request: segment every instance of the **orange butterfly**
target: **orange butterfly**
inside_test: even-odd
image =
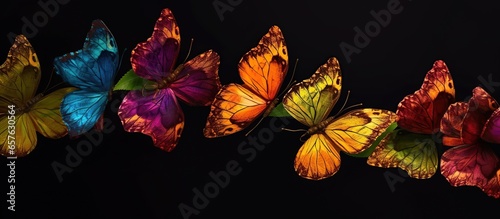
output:
[[[269,30],[267,34],[262,37],[258,45],[246,53],[241,59],[238,66],[240,76],[244,84],[231,83],[222,87],[219,91],[211,105],[210,111],[204,130],[204,137],[211,138],[226,136],[242,130],[249,126],[255,119],[262,115],[261,119],[268,115],[278,102],[276,97],[288,70],[288,52],[282,32],[278,26],[272,26]]]

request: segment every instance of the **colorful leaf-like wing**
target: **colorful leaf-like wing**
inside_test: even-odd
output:
[[[421,88],[414,93],[406,96],[404,98],[399,104],[396,112],[398,116],[398,126],[414,133],[427,134],[437,133],[439,130],[441,118],[446,111],[449,105],[455,101],[455,87],[450,73],[445,63],[441,59],[434,62],[432,69],[428,71],[425,77]]]
[[[23,107],[29,100],[35,96],[41,76],[41,70],[38,58],[32,46],[24,35],[18,35],[14,43],[10,49],[6,60],[0,67],[0,116],[8,111],[7,106],[13,103],[18,108]]]
[[[180,48],[180,34],[178,26],[171,10],[166,8],[161,11],[160,16],[156,22],[152,35],[147,41],[139,43],[131,52],[131,62],[132,68],[136,74],[145,79],[159,82],[173,72]]]
[[[489,142],[497,144],[500,144],[500,108],[497,108],[491,115],[484,126],[481,136],[482,139]]]
[[[66,95],[62,101],[60,110],[62,115],[63,120],[68,129],[68,133],[70,137],[75,137],[85,133],[93,128],[98,122],[106,107],[106,103],[109,101],[108,92],[96,92],[84,90],[76,90]]]
[[[456,187],[461,186],[475,186],[484,189],[485,187],[491,189],[495,186],[498,192],[498,184],[494,185],[489,183],[490,180],[498,177],[497,173],[500,168],[500,162],[494,151],[489,146],[482,144],[473,144],[471,145],[464,145],[451,148],[444,152],[441,159],[441,174],[448,180],[451,185]],[[495,194],[498,198],[498,193]]]
[[[442,141],[443,145],[448,146],[454,146],[463,145],[464,143],[461,138],[462,127],[463,125],[463,121],[468,109],[468,103],[462,102],[458,102],[451,104],[445,114],[443,115],[440,126],[440,130],[443,134]]]
[[[178,97],[190,105],[197,106],[209,106],[213,101],[215,96],[221,87],[218,72],[220,61],[220,57],[216,52],[209,50],[199,55],[182,65],[182,69],[178,74],[176,79],[170,86],[177,96]]]
[[[0,153],[5,156],[17,156],[21,157],[30,153],[35,147],[37,143],[37,136],[36,131],[29,117],[25,112],[27,103],[35,96],[41,76],[40,64],[37,55],[32,46],[24,35],[18,35],[15,40],[9,51],[8,57],[1,67],[0,96]],[[9,106],[13,107],[15,112],[14,116],[15,120],[9,119]],[[9,141],[15,142],[15,147],[14,154],[10,154]],[[10,125],[16,127],[11,131],[15,131],[14,135],[9,135],[9,120],[12,120]]]
[[[361,109],[353,110],[343,115],[328,122],[326,127],[324,130],[325,134],[329,137],[337,150],[352,154],[356,154],[365,150],[383,133],[384,133],[389,126],[396,121],[397,117],[395,113],[388,110],[367,108]]]
[[[233,84],[224,85],[217,94],[211,106],[211,108],[204,131],[204,137],[211,138],[229,135],[241,131],[247,127],[260,115],[267,109],[267,102],[240,84],[231,83]]]
[[[130,91],[123,99],[118,111],[118,115],[120,118],[124,128],[128,132],[140,132],[151,137],[155,146],[165,151],[170,152],[175,148],[180,138],[184,125],[184,115],[179,105],[172,89],[167,88],[165,89],[159,89],[155,92],[145,94],[141,91]]]
[[[313,134],[306,141],[299,150],[296,155],[294,163],[294,168],[298,175],[304,178],[314,180],[319,180],[327,178],[332,176],[340,169],[341,159],[339,151],[333,146],[331,141],[326,135],[322,134]]]
[[[298,83],[291,87],[284,97],[282,102],[285,109],[291,116],[303,124],[309,127],[316,125],[325,120],[340,97],[342,76],[338,61],[335,57],[331,57],[326,63],[319,67],[315,73],[310,78]]]
[[[483,192],[484,192],[489,196],[491,196],[498,199],[499,197],[500,199],[500,168],[499,168],[496,173],[496,176],[491,177],[491,178],[482,188]]]
[[[464,118],[462,125],[462,130],[461,135],[462,141],[466,144],[472,144],[477,143],[480,138],[485,127],[485,125],[492,114],[498,107],[498,104],[494,98],[483,89],[481,87],[477,87],[473,89],[473,96],[469,99],[468,104],[468,110]]]
[[[253,48],[242,57],[238,66],[240,76],[245,86],[254,93],[266,100],[271,101],[275,99],[279,91],[288,70],[288,51],[282,32],[278,26],[272,26],[269,30],[267,34],[263,36],[257,46]]]
[[[436,173],[438,166],[438,154],[433,140],[431,135],[411,133],[405,130],[399,129],[390,134],[384,139],[380,143],[375,149],[372,154],[368,157],[367,162],[370,165],[385,168],[393,168],[397,167],[407,172],[410,177],[418,179],[426,179],[431,177]]]
[[[62,119],[62,116],[60,110],[60,106],[63,98],[71,92],[77,89],[73,87],[65,87],[57,90],[44,96],[38,101],[32,105],[28,113],[31,120],[31,122],[34,126],[37,132],[41,133],[45,137],[55,139],[65,136],[68,132],[67,128]]]

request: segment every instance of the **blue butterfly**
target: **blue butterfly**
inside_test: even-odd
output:
[[[88,131],[95,126],[97,130],[102,130],[103,117],[102,117],[108,101],[111,97],[112,88],[117,70],[119,65],[119,58],[117,45],[115,39],[110,31],[104,23],[100,20],[94,20],[86,38],[82,49],[75,52],[71,52],[55,58],[54,63],[56,73],[61,76],[64,81],[80,89],[67,94],[63,99],[60,109],[63,121],[68,129],[68,135],[71,137],[76,137]]]

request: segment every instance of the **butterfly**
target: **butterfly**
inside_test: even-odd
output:
[[[61,104],[61,111],[63,120],[68,128],[68,133],[70,137],[75,137],[85,133],[94,127],[98,131],[102,130],[103,122],[103,114],[107,103],[111,97],[112,88],[119,63],[118,48],[114,37],[102,20],[93,20],[90,30],[87,35],[82,49],[59,56],[54,59],[54,66],[56,73],[60,75],[64,81],[79,89],[72,92],[65,96]]]
[[[418,179],[424,179],[432,177],[436,173],[438,166],[438,154],[435,142],[439,136],[441,119],[449,106],[455,101],[455,89],[453,80],[449,70],[445,62],[441,60],[437,60],[433,64],[432,68],[428,71],[420,88],[412,94],[405,96],[401,102],[399,102],[396,113],[398,116],[397,123],[399,128],[394,131],[381,141],[368,158],[367,163],[372,166],[387,168],[399,167],[407,172],[410,177]]]
[[[500,159],[492,148],[500,146],[500,108],[497,101],[481,87],[477,87],[473,89],[473,96],[466,102],[458,102],[450,105],[441,122],[441,128],[443,135],[443,145],[452,147],[444,152],[441,158],[441,173],[447,180],[452,185],[456,187],[461,186],[475,186],[481,189],[488,195],[496,198],[500,198]]]
[[[129,132],[140,132],[150,136],[153,140],[155,146],[169,152],[175,148],[180,138],[184,125],[184,115],[177,98],[192,106],[209,106],[221,86],[218,74],[218,70],[220,63],[220,56],[212,50],[204,52],[186,62],[175,67],[180,47],[180,32],[172,11],[165,7],[156,23],[152,35],[147,41],[137,44],[131,55],[131,62],[133,70],[137,75],[155,83],[145,86],[143,90],[132,90],[127,93],[119,107],[118,114],[125,130]]]
[[[284,96],[282,103],[285,110],[295,119],[309,128],[303,136],[310,135],[298,151],[294,161],[294,168],[297,174],[305,179],[320,180],[333,176],[340,169],[341,161],[340,151],[350,154],[358,154],[367,149],[390,125],[396,121],[396,114],[388,110],[371,108],[355,109],[339,116],[328,116],[339,99],[342,85],[342,76],[338,60],[333,57],[328,59],[326,63],[319,67],[311,77],[292,86]]]
[[[60,110],[60,105],[63,97],[70,92],[76,89],[72,87],[61,88],[46,95],[42,93],[36,94],[41,77],[41,72],[40,63],[34,49],[28,40],[24,35],[17,35],[13,44],[10,49],[6,60],[0,67],[0,76],[2,79],[0,82],[0,153],[4,156],[13,156],[22,157],[28,155],[37,146],[37,132],[41,134],[46,138],[57,139],[64,137],[67,133],[67,129],[62,120]]]
[[[203,132],[205,137],[210,138],[225,136],[241,131],[247,127],[260,116],[266,117],[276,105],[278,102],[277,95],[288,70],[288,50],[282,32],[278,26],[274,25],[268,31],[260,40],[257,46],[253,48],[241,57],[238,66],[239,74],[244,84],[231,83],[223,86],[216,95],[211,105],[209,114]]]

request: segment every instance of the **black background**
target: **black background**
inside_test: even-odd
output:
[[[238,152],[237,145],[247,140],[243,132],[217,139],[205,139],[202,134],[209,108],[182,105],[185,115],[185,129],[177,148],[168,153],[154,147],[148,135],[124,132],[116,112],[123,93],[116,92],[105,113],[115,130],[103,134],[103,141],[92,149],[72,171],[63,175],[60,183],[51,165],[56,161],[64,165],[69,148],[75,149],[80,142],[88,138],[49,140],[39,136],[39,143],[32,153],[16,161],[16,213],[8,212],[4,206],[2,218],[182,218],[178,206],[182,203],[193,207],[194,187],[203,191],[204,186],[213,181],[208,172],[225,170],[227,163],[233,160],[239,163],[242,172],[230,178],[230,183],[208,201],[208,205],[190,218],[260,218],[277,216],[283,218],[333,218],[338,217],[417,218],[441,215],[451,218],[468,218],[498,212],[500,201],[488,196],[476,187],[452,187],[438,172],[431,179],[419,180],[405,177],[402,171],[368,166],[365,158],[353,158],[344,154],[340,171],[332,177],[317,182],[300,178],[293,170],[293,160],[301,144],[299,138],[302,133],[285,132],[275,133],[273,140],[248,163],[246,155]],[[345,100],[347,89],[351,91],[347,105],[362,103],[366,107],[384,108],[395,111],[400,100],[420,87],[426,73],[437,59],[445,60],[455,81],[457,100],[465,100],[475,86],[481,85],[480,77],[487,79],[491,73],[494,81],[499,81],[500,55],[498,7],[482,1],[417,1],[401,0],[402,13],[392,15],[390,23],[379,32],[359,54],[353,54],[349,63],[338,46],[342,41],[353,45],[354,27],[364,28],[366,23],[375,20],[369,12],[387,9],[388,1],[269,1],[243,0],[230,11],[224,13],[222,22],[210,1],[155,1],[151,0],[110,2],[91,0],[72,0],[60,7],[56,14],[29,39],[41,61],[43,77],[39,87],[40,92],[62,80],[55,74],[49,82],[52,72],[52,60],[57,56],[80,49],[93,19],[102,19],[113,33],[123,54],[123,60],[116,81],[130,68],[130,52],[136,44],[148,38],[162,9],[168,7],[173,11],[180,28],[182,41],[179,60],[183,60],[189,49],[190,38],[194,39],[190,57],[212,48],[221,56],[219,75],[222,84],[241,82],[237,70],[237,64],[242,55],[256,45],[271,25],[278,25],[283,32],[289,50],[290,68],[286,83],[290,80],[297,59],[294,80],[301,80],[308,77],[331,56],[339,58],[343,74],[343,91],[339,103]],[[1,3],[0,51],[5,57],[11,44],[7,37],[9,32],[22,33],[22,16],[32,20],[34,14],[42,10],[36,1],[5,1]],[[393,192],[384,176],[388,174],[397,176],[404,181],[395,184]],[[265,118],[251,135],[255,136],[262,130],[269,127],[270,118]],[[304,128],[300,123],[290,120],[288,128]],[[2,165],[4,169],[2,182],[6,182],[8,173],[6,166]],[[490,92],[498,99],[500,86]],[[1,194],[8,193],[8,185],[2,184]],[[444,148],[438,147],[440,156]],[[341,104],[336,105],[334,114]]]

